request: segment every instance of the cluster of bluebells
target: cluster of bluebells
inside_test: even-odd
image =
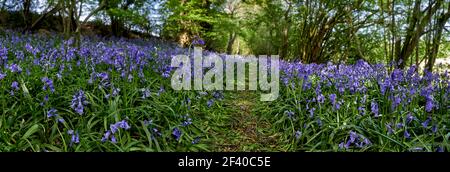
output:
[[[53,108],[49,109],[51,110],[48,110],[47,114],[47,118],[51,118],[53,117],[57,119],[58,121],[58,122],[62,123],[66,121],[61,117],[59,115],[57,112],[57,110]]]
[[[177,127],[173,129],[172,132],[173,137],[178,141],[180,140],[182,133],[182,131]]]
[[[120,128],[126,130],[130,129],[131,128],[128,124],[126,120],[123,120],[118,122],[114,124],[111,124],[110,126],[110,130],[107,130],[101,140],[103,142],[105,142],[109,140],[113,143],[117,143],[117,138],[116,140],[115,134]]]
[[[41,80],[44,84],[43,88],[41,89],[45,90],[49,90],[53,93],[55,92],[55,88],[53,84],[53,81],[47,77],[42,78]]]
[[[344,149],[342,148],[348,149],[352,146],[354,146],[358,148],[363,148],[371,145],[371,143],[368,138],[365,137],[353,131],[350,131],[349,136],[346,142],[342,142],[339,144],[339,148]]]
[[[192,42],[192,45],[197,46],[201,46],[205,44],[204,40],[202,39],[198,36],[194,36],[194,38]]]
[[[86,99],[85,94],[83,90],[80,90],[74,95],[73,96],[70,107],[74,110],[80,115],[83,115],[85,106],[89,103],[88,102]]]
[[[76,132],[72,130],[68,130],[67,132],[71,138],[70,143],[69,147],[70,146],[72,146],[74,144],[78,144],[79,142],[79,135],[78,131]]]
[[[298,62],[280,61],[280,79],[285,87],[299,89],[306,95],[299,100],[300,110],[286,110],[285,114],[290,118],[294,117],[313,121],[319,126],[326,125],[327,119],[322,122],[321,115],[328,113],[345,113],[357,108],[359,115],[370,114],[370,118],[374,117],[374,122],[384,121],[384,116],[400,115],[402,122],[387,121],[386,127],[388,134],[400,133],[404,138],[410,138],[412,133],[416,126],[436,134],[438,129],[444,128],[441,121],[436,121],[443,110],[448,109],[449,77],[447,73],[441,74],[426,72],[422,75],[418,73],[418,69],[413,66],[406,70],[395,69],[391,71],[390,67],[383,64],[369,64],[361,59],[353,64],[349,65],[337,64],[305,64]],[[20,90],[18,81],[16,76],[26,70],[27,75],[33,75],[40,72],[31,73],[36,68],[41,68],[48,76],[43,78],[39,77],[42,81],[35,85],[27,81],[23,82],[28,88],[41,87],[44,92],[44,103],[48,101],[48,92],[55,92],[52,71],[57,71],[56,77],[60,79],[75,72],[75,67],[86,71],[90,77],[86,82],[101,89],[111,91],[107,98],[120,95],[120,88],[114,87],[117,81],[140,81],[145,83],[144,71],[152,70],[163,77],[169,78],[173,69],[170,65],[170,60],[174,55],[187,54],[191,50],[155,42],[131,42],[123,40],[104,41],[93,38],[85,38],[78,48],[73,47],[73,39],[62,42],[60,46],[54,46],[55,40],[59,37],[35,37],[33,41],[27,41],[34,35],[26,35],[11,33],[5,36],[0,47],[0,81],[5,79],[9,82],[5,86],[12,96]],[[81,115],[85,113],[88,102],[84,91],[80,90],[73,95],[70,106],[77,114]],[[125,129],[130,128],[125,120],[115,124],[112,124],[102,140],[116,142],[114,134],[119,128]],[[216,102],[222,100],[225,96],[219,91],[215,91],[211,96],[206,92],[200,92],[198,97],[207,99],[206,106],[213,107]],[[343,142],[342,147],[369,145],[369,141],[355,133],[351,133],[349,141]],[[189,131],[181,126],[188,126],[192,124],[192,118],[183,118],[182,125],[170,129],[172,136],[179,141],[183,133]],[[420,113],[413,114],[400,112],[410,110],[409,104],[417,105]],[[206,44],[200,37],[194,37],[192,44],[199,46]],[[148,99],[151,95],[150,89],[144,88],[141,95],[143,99]],[[56,110],[50,109],[46,116],[59,118]],[[73,143],[78,143],[78,133],[70,132]],[[162,85],[155,94],[159,96],[167,91]],[[151,132],[156,136],[161,134],[157,128],[151,127]],[[294,135],[298,139],[303,134],[297,130]],[[16,56],[13,60],[8,62],[8,55]],[[25,65],[30,56],[30,66]],[[185,104],[190,104],[191,99],[187,99]],[[192,143],[197,143],[200,138],[196,138]],[[144,122],[150,126],[152,120]],[[18,52],[16,46],[24,49]],[[214,52],[204,51],[205,55]],[[114,74],[121,75],[117,78]]]

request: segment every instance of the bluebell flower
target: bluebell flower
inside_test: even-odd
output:
[[[350,131],[350,140],[352,143],[356,141],[356,138],[357,140],[359,136],[355,133],[357,132]]]
[[[15,64],[11,64],[9,67],[10,71],[13,73],[21,73],[22,71],[22,69],[19,65]]]
[[[314,116],[314,112],[316,109],[315,108],[312,108],[309,110],[310,116],[308,117],[312,118]]]
[[[107,132],[106,131],[104,135],[101,140],[103,142],[104,142],[108,140],[111,134],[111,132],[109,129]]]
[[[436,133],[438,128],[437,127],[436,123],[435,125],[434,123],[431,129],[433,133]]]
[[[344,142],[342,142],[337,146],[341,149],[345,148],[344,147]]]
[[[363,143],[366,145],[370,145],[371,143],[369,139],[368,138],[364,138]]]
[[[79,136],[78,132],[74,132],[73,130],[68,130],[67,132],[71,137],[70,146],[72,146],[75,142],[75,144],[79,143]]]
[[[116,137],[113,135],[111,135],[111,142],[113,143],[117,143]]]
[[[69,130],[66,132],[70,135],[73,135],[74,133],[74,131],[73,130]]]
[[[201,138],[200,137],[196,137],[192,142],[192,144],[197,144],[200,140]]]
[[[329,97],[330,100],[333,105],[336,103],[336,94],[330,94]]]
[[[55,91],[54,84],[53,86],[53,81],[47,77],[43,77],[41,80],[44,84],[43,88],[41,89],[45,90],[49,89],[52,93]]]
[[[410,114],[409,112],[406,118],[406,123],[408,124],[412,122],[415,118],[412,114],[411,116],[411,112]]]
[[[192,45],[196,46],[194,45],[204,45],[205,43],[203,39],[202,39],[198,36],[194,36],[194,38],[192,44]]]
[[[19,89],[18,84],[19,86],[18,82],[14,81],[15,82],[12,82],[11,86],[13,90],[18,91]]]
[[[297,140],[298,139],[302,136],[302,132],[298,130],[295,132],[295,136]]]
[[[143,92],[143,94],[142,98],[145,99],[151,96],[151,93],[149,89],[148,88],[144,88],[140,90],[142,91],[140,92]]]
[[[426,112],[431,112],[433,110],[434,104],[432,99],[428,99],[426,100],[426,104],[425,108]]]
[[[317,119],[317,123],[319,127],[322,127],[323,123],[322,123],[321,119]]]
[[[85,107],[88,103],[88,101],[87,101],[83,90],[79,90],[73,97],[71,102],[71,106],[70,107],[76,111],[79,115],[82,115],[84,112],[84,105]]]
[[[178,140],[179,140],[182,134],[182,133],[178,128],[174,128],[172,132],[172,134],[178,142]]]
[[[184,127],[192,124],[192,120],[193,119],[189,118],[181,124],[183,125],[181,126],[185,126]]]
[[[47,112],[47,118],[50,118],[56,116],[54,117],[58,116],[57,111],[57,110],[53,108],[51,109]]]
[[[436,150],[436,152],[444,152],[444,151],[443,147],[437,147]]]
[[[365,113],[365,108],[361,106],[359,108],[358,106],[358,111],[360,115],[364,115]]]
[[[110,129],[112,133],[113,134],[117,132],[119,128],[118,125],[114,124],[111,124],[110,127]]]
[[[160,132],[159,131],[157,128],[153,128],[153,132],[157,134],[158,136],[162,136],[162,133]]]
[[[429,116],[425,121],[420,124],[425,128],[427,128],[429,123],[431,120],[431,119]]]
[[[386,124],[386,129],[387,127],[388,133],[389,135],[393,133],[393,129],[392,128],[391,123],[387,123],[389,124]]]
[[[113,88],[112,96],[114,97],[118,96],[120,92],[120,88]]]
[[[407,130],[405,130],[404,135],[405,138],[408,139],[409,139],[411,135],[409,133]]]
[[[288,117],[289,118],[293,118],[294,116],[294,112],[289,110],[288,110],[284,112]]]
[[[7,75],[0,72],[0,80],[4,79]]]
[[[403,123],[397,123],[396,127],[398,128],[402,128],[404,126]]]
[[[375,101],[372,101],[371,104],[371,110],[375,117],[378,117],[379,116],[379,112],[378,105]]]
[[[207,101],[207,107],[211,107],[213,105],[214,101],[215,100],[211,99]]]
[[[127,130],[131,128],[125,120],[123,120],[115,124],[116,125],[121,128]]]
[[[153,124],[153,120],[151,119],[149,120],[145,120],[143,121],[144,125],[148,125],[146,126],[151,125]]]
[[[318,104],[319,103],[321,104],[324,103],[325,99],[326,98],[322,95],[324,94],[319,94],[317,97]]]

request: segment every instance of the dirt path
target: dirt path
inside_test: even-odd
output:
[[[248,151],[271,151],[276,145],[276,139],[277,138],[270,136],[270,127],[272,126],[253,110],[258,100],[259,101],[257,96],[254,92],[246,91],[239,92],[233,93],[227,101],[226,106],[224,110],[229,110],[233,111],[229,120],[228,127],[223,133],[219,133],[218,138],[219,138],[216,146],[218,151],[225,152]]]

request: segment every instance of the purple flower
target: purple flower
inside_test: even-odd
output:
[[[370,145],[371,143],[369,139],[365,138],[364,137],[363,143],[366,145]]]
[[[112,94],[113,97],[115,97],[119,95],[120,89],[118,88],[114,88]]]
[[[70,107],[76,111],[79,115],[82,115],[84,112],[84,105],[85,107],[88,103],[88,101],[87,101],[84,93],[83,90],[79,90],[74,96],[73,94],[72,102]]]
[[[117,124],[116,122],[116,124],[112,124],[110,125],[110,129],[112,133],[113,134],[117,132],[119,128]]]
[[[159,132],[160,131],[156,128],[153,128],[153,132],[157,134],[159,136],[163,135],[161,134],[163,133]]]
[[[58,116],[57,111],[58,110],[51,108],[53,109],[50,109],[47,113],[47,117],[50,118],[56,116],[54,117]]]
[[[437,127],[436,123],[435,125],[434,123],[431,129],[433,133],[436,133],[438,128]]]
[[[207,101],[207,106],[210,107],[213,105],[214,101],[215,100],[211,99]]]
[[[444,149],[441,147],[437,147],[436,150],[436,152],[444,152]]]
[[[302,136],[302,132],[298,130],[295,132],[295,136],[297,140],[298,139]]]
[[[431,120],[431,119],[429,116],[425,121],[420,124],[425,128],[427,128],[429,123]]]
[[[192,120],[193,119],[189,118],[181,124],[183,125],[181,126],[185,126],[184,127],[192,124]]]
[[[341,149],[345,148],[344,147],[344,142],[342,142],[337,146]]]
[[[144,88],[140,90],[144,93],[143,94],[142,98],[145,99],[151,96],[151,94],[149,93],[151,93],[149,89],[148,88]]]
[[[365,108],[361,106],[357,108],[359,109],[358,110],[360,115],[364,115],[365,113]]]
[[[194,39],[192,43],[194,45],[204,45],[205,43],[203,39],[202,39],[198,36],[194,36]]]
[[[392,134],[393,132],[393,131],[392,127],[390,123],[386,124],[386,127],[388,131],[388,134]]]
[[[101,140],[103,142],[104,142],[108,140],[111,134],[111,132],[109,129],[107,132],[106,131],[104,135]]]
[[[314,108],[311,108],[309,111],[310,113],[310,117],[311,119],[314,115],[314,111],[317,109]]]
[[[355,133],[357,132],[350,131],[350,142],[353,143],[357,140],[355,139],[358,139],[359,136]]]
[[[148,120],[145,120],[143,121],[144,125],[148,125],[146,126],[151,125],[152,125],[153,121],[152,119]]]
[[[49,90],[53,93],[55,90],[55,89],[53,85],[53,81],[47,77],[45,77],[40,80],[44,83],[43,90],[44,90],[51,89]]]
[[[405,130],[404,135],[405,138],[408,139],[409,139],[411,135],[409,134],[407,130]]]
[[[71,147],[74,143],[76,143],[74,144],[79,143],[79,136],[78,132],[74,132],[73,130],[68,130],[67,134],[68,133],[70,136],[71,134],[71,140],[70,145]]]
[[[372,101],[371,104],[371,110],[375,117],[378,117],[379,115],[379,111],[378,104],[374,101]]]
[[[6,74],[0,73],[0,80],[4,79],[7,75]]]
[[[322,123],[321,119],[317,119],[318,126],[321,127],[322,127],[323,124]]]
[[[412,114],[411,116],[411,112],[410,114],[409,112],[406,118],[406,123],[408,124],[412,122],[415,118]]]
[[[319,94],[317,97],[318,104],[319,103],[321,104],[324,103],[325,99],[326,98],[322,95],[324,94]]]
[[[15,82],[12,82],[11,86],[13,90],[19,91],[17,90],[19,90],[18,84],[19,86],[18,82],[14,81]]]
[[[332,104],[335,104],[336,100],[336,94],[331,94],[330,93],[329,98]]]
[[[288,110],[284,112],[288,117],[289,118],[293,118],[294,114],[294,113],[295,112]]]
[[[127,130],[131,128],[125,120],[123,120],[117,123],[115,124],[119,126],[118,127],[122,128],[123,129]]]
[[[20,66],[16,64],[13,64],[9,66],[10,71],[14,73],[21,73],[22,71],[22,70]]]
[[[178,128],[174,128],[172,132],[172,134],[178,142],[178,140],[179,140],[182,134],[182,133]]]
[[[111,142],[113,143],[117,143],[116,137],[113,135],[111,135]]]
[[[200,137],[196,137],[192,142],[192,144],[197,144],[200,140],[201,138]]]
[[[431,98],[427,98],[426,103],[426,104],[425,108],[426,112],[431,112],[433,110],[434,104],[432,99]]]

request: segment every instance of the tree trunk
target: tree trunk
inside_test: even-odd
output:
[[[450,4],[449,2],[447,13],[446,13],[439,17],[436,24],[437,25],[436,27],[435,34],[433,38],[433,44],[432,42],[431,52],[429,56],[428,61],[426,65],[425,70],[427,70],[430,72],[432,72],[434,64],[438,54],[439,50],[440,42],[442,37],[442,33],[444,29],[446,22],[449,20],[450,16]]]
[[[23,0],[23,9],[22,13],[24,21],[25,27],[24,31],[29,30],[31,21],[32,20],[31,17],[30,6],[31,8],[31,0]]]
[[[228,54],[232,54],[233,50],[233,46],[235,41],[236,35],[237,34],[233,31],[234,32],[230,32],[228,41],[227,46],[227,48],[226,53]]]
[[[402,69],[405,67],[406,62],[412,53],[415,48],[418,44],[420,38],[426,25],[430,22],[433,15],[441,5],[442,1],[438,0],[435,5],[430,4],[427,8],[427,13],[426,15],[422,17],[421,15],[420,6],[420,0],[416,0],[414,9],[412,19],[408,27],[408,29],[406,37],[404,41],[403,46],[400,53],[397,58],[397,62],[399,62],[399,68]]]

